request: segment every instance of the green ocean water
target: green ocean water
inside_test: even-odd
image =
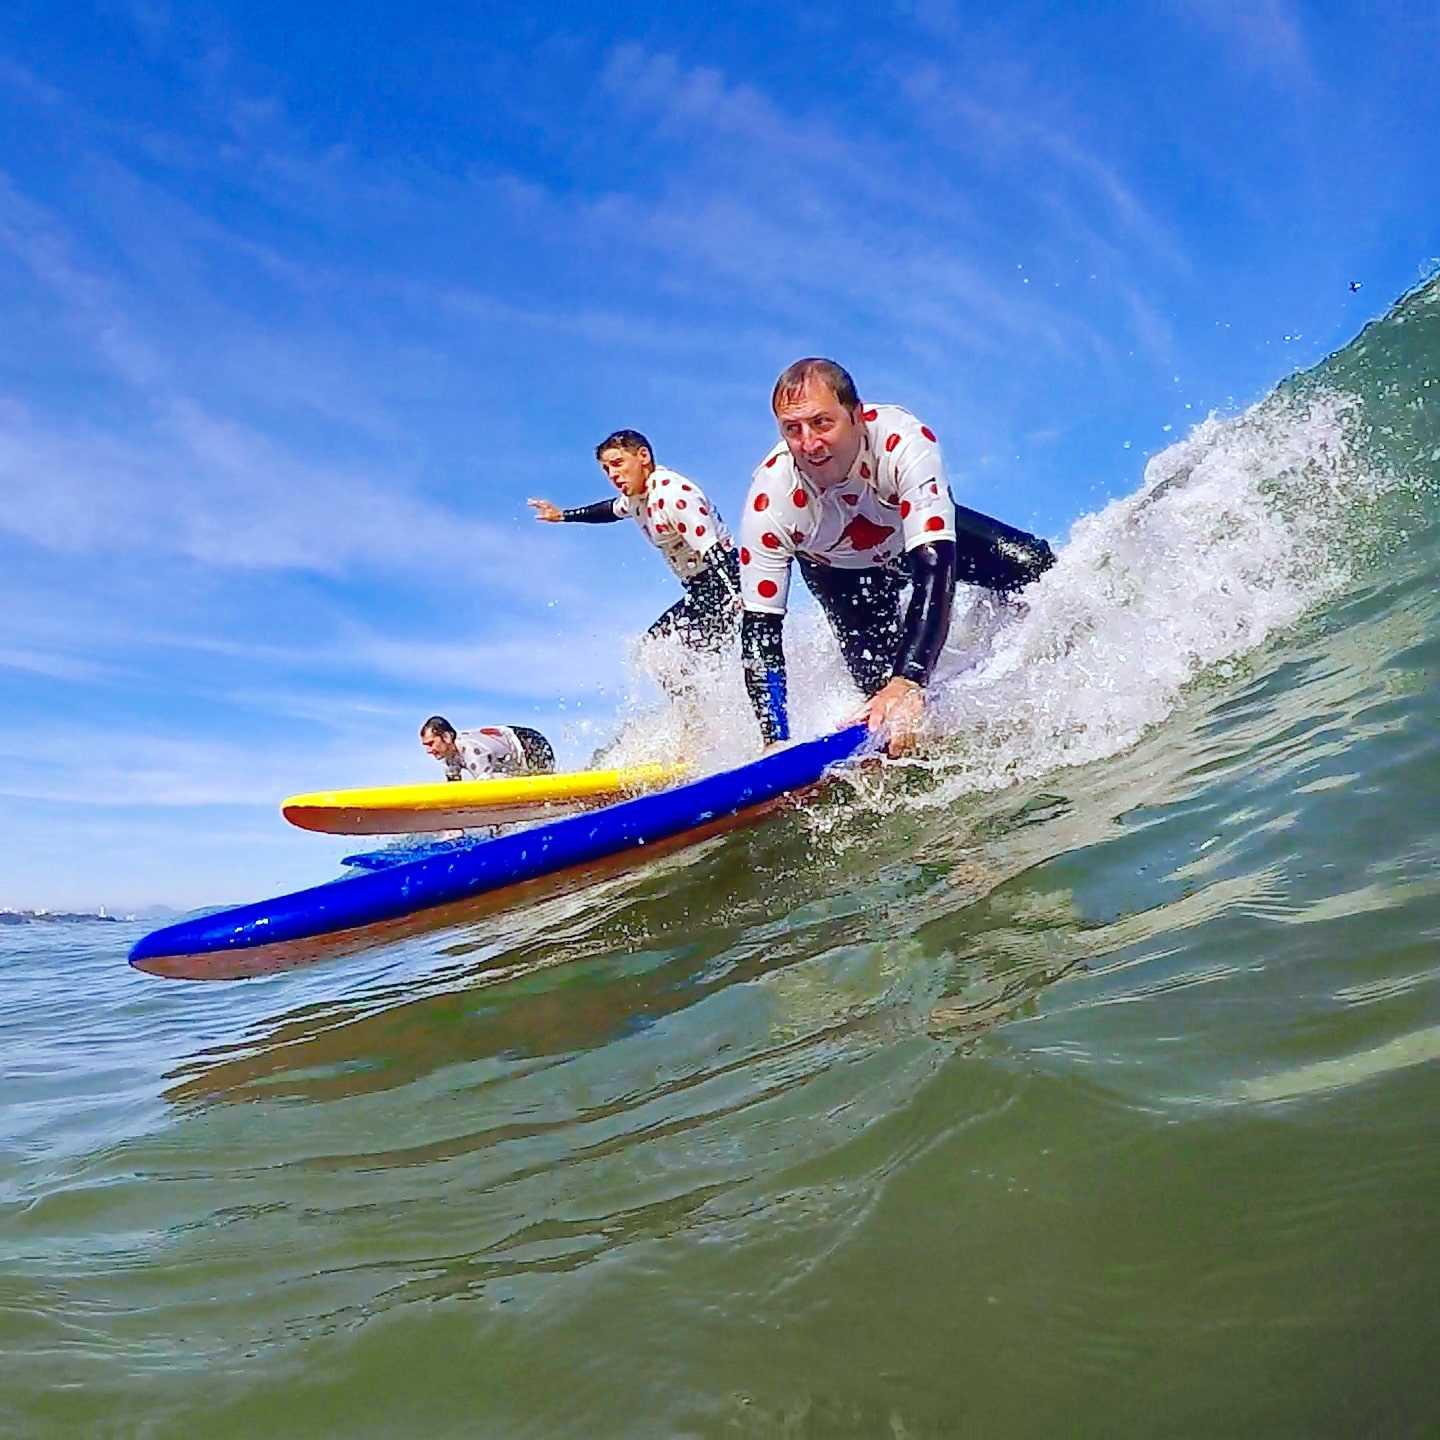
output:
[[[1440,603],[1440,284],[1432,281],[1334,357],[1243,416],[1209,423],[1153,462],[1138,493],[1080,524],[1024,620],[937,700],[951,735],[930,763],[834,787],[811,807],[569,895],[265,980],[196,986],[139,975],[124,964],[136,925],[0,929],[0,1432],[17,1435],[998,1436],[1428,1435],[1440,1429],[1435,1343],[1440,1282]]]

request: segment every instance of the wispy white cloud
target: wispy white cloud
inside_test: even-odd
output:
[[[1192,262],[1169,225],[1160,220],[1121,174],[1116,164],[1083,145],[1076,136],[1074,121],[1059,112],[1051,91],[1013,68],[1006,70],[1004,103],[984,100],[965,79],[933,63],[904,70],[897,78],[916,115],[942,144],[969,152],[987,166],[1024,176],[1027,189],[1038,189],[1047,196],[1052,210],[1074,233],[1090,239],[1094,222],[1087,218],[1097,203],[1123,238],[1140,248],[1143,256],[1182,276],[1192,273]],[[1081,186],[1080,199],[1063,204],[1052,180],[1067,177]]]
[[[544,549],[533,534],[490,524],[408,492],[419,478],[392,471],[383,476],[308,458],[244,421],[218,415],[189,395],[164,346],[146,336],[118,295],[115,283],[78,261],[61,225],[0,175],[0,241],[53,296],[72,331],[133,398],[123,426],[103,429],[95,422],[47,423],[16,401],[0,401],[0,476],[10,502],[0,510],[0,528],[35,544],[71,553],[118,547],[174,553],[213,566],[243,569],[300,569],[336,575],[354,567],[464,567],[479,584],[523,594],[550,593],[554,585],[537,574]]]
[[[546,304],[536,301],[526,303],[461,285],[438,286],[405,280],[398,289],[413,307],[434,313],[437,308],[476,326],[545,335],[553,335],[599,347],[637,352],[643,357],[696,357],[714,353],[719,340],[732,349],[772,347],[783,339],[785,332],[778,326],[722,324],[718,319],[710,324],[666,322],[653,313],[628,311],[588,302]]]
[[[687,163],[660,181],[653,194],[560,195],[527,181],[520,203],[541,222],[582,232],[599,245],[621,230],[639,250],[663,262],[651,283],[697,304],[722,295],[728,314],[737,296],[775,316],[775,331],[803,335],[819,312],[830,329],[878,331],[916,343],[938,338],[973,354],[1002,352],[1020,339],[1060,354],[1092,348],[1083,323],[1048,299],[1010,284],[965,236],[976,229],[972,205],[943,173],[917,168],[892,144],[855,127],[842,131],[823,116],[787,113],[760,91],[712,66],[684,66],[676,57],[628,43],[610,52],[600,82],[624,114],[687,146]]]
[[[614,641],[610,647],[575,642],[581,637],[563,628],[509,630],[505,639],[475,643],[372,637],[357,643],[353,651],[359,663],[379,674],[427,686],[433,695],[490,695],[552,699],[575,699],[615,688],[623,679],[624,631],[607,620],[603,628]]]
[[[368,741],[297,728],[290,741],[258,746],[251,741],[190,734],[156,736],[114,724],[84,724],[59,719],[38,736],[34,730],[0,730],[0,796],[89,808],[191,808],[222,805],[274,810],[285,795],[326,786],[371,783],[376,774],[423,777],[427,773],[409,727],[396,732],[377,725]]]
[[[56,107],[64,103],[65,97],[62,91],[36,75],[29,69],[0,54],[0,88],[8,89],[29,101],[48,108]]]
[[[90,682],[111,677],[117,673],[116,668],[90,659],[8,645],[0,645],[0,671],[7,670],[52,679],[76,682]]]
[[[115,549],[168,553],[212,566],[242,570],[301,570],[337,576],[353,569],[462,569],[474,584],[532,595],[553,595],[554,583],[537,572],[542,552],[529,538],[390,489],[374,478],[298,458],[249,426],[214,416],[189,400],[151,397],[156,410],[139,438],[121,438],[73,423],[60,431],[12,403],[0,405],[0,478],[9,502],[0,511],[0,530],[49,549],[77,554]]]
[[[1129,317],[1131,328],[1141,348],[1151,359],[1164,363],[1173,362],[1177,348],[1173,328],[1160,311],[1136,286],[1121,281],[1115,286]]]
[[[1279,85],[1312,87],[1317,78],[1306,35],[1301,9],[1291,0],[1253,0],[1241,6],[1221,0],[1178,0],[1178,10],[1203,24],[1223,41],[1228,59],[1245,70],[1268,73]]]
[[[236,709],[263,716],[329,717],[337,729],[373,716],[392,721],[438,705],[484,712],[499,702],[577,700],[613,692],[624,684],[627,648],[671,596],[653,567],[641,572],[642,584],[617,587],[613,560],[587,585],[577,576],[552,588],[549,598],[532,612],[509,611],[504,626],[466,623],[460,604],[428,603],[388,610],[363,610],[313,592],[282,591],[268,610],[233,608],[247,597],[228,586],[208,590],[166,580],[156,587],[120,581],[79,594],[65,586],[28,586],[11,578],[0,583],[0,607],[10,606],[11,642],[0,649],[0,670],[90,684],[92,692],[144,693],[159,687],[192,710]]]
[[[687,155],[687,173],[727,175],[728,187],[765,195],[772,213],[794,227],[811,230],[836,210],[830,201],[837,195],[853,220],[865,215],[868,205],[883,207],[887,218],[898,212],[943,227],[958,238],[973,236],[982,219],[973,197],[941,168],[925,165],[895,132],[871,124],[837,123],[828,107],[807,104],[792,90],[779,101],[752,83],[730,76],[717,65],[689,65],[673,54],[625,42],[608,52],[599,80],[608,102],[661,136],[687,146],[701,140],[705,148]]]
[[[172,34],[173,14],[169,5],[162,0],[130,0],[122,9],[122,13],[127,17],[149,49],[153,51],[160,49]]]

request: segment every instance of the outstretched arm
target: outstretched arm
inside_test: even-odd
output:
[[[617,513],[614,499],[606,499],[587,506],[561,510],[548,500],[532,498],[527,502],[536,512],[537,520],[551,523],[570,522],[593,523],[607,523],[623,518]]]
[[[856,718],[865,720],[871,730],[888,729],[888,752],[894,757],[912,748],[924,708],[924,688],[928,683],[949,632],[955,581],[956,549],[953,541],[946,540],[920,544],[907,552],[906,561],[911,575],[913,588],[890,681],[868,701]]]
[[[786,675],[783,648],[783,616],[746,610],[743,615],[741,629],[741,649],[746,688],[765,743],[769,744],[787,740],[789,736]]]

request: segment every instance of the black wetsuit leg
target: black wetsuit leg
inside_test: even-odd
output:
[[[1010,594],[1033,582],[1054,564],[1055,555],[1046,541],[976,511],[956,504],[956,579],[960,582]]]
[[[555,768],[555,757],[552,746],[545,736],[532,728],[517,725],[511,727],[524,754],[529,773],[552,773]]]
[[[739,621],[739,599],[740,589],[738,556],[734,548],[712,550],[712,560],[705,568],[684,584],[685,596],[670,607],[649,627],[647,634],[655,638],[675,634],[688,648],[710,654],[719,653],[735,634]]]
[[[887,568],[845,569],[820,565],[801,556],[797,558],[808,587],[818,600],[837,639],[847,667],[858,689],[868,697],[876,693],[890,680],[901,635],[902,617],[900,599],[908,578],[899,570]]]

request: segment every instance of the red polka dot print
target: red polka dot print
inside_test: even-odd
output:
[[[687,508],[687,502],[682,499],[676,500],[676,508],[682,510]]]
[[[887,453],[892,452],[900,444],[901,438],[898,433],[892,433],[887,438],[885,442],[884,447]]]
[[[868,464],[862,462],[860,469],[860,474],[862,478],[867,480],[871,478],[872,473]]]
[[[867,422],[872,422],[878,418],[878,411],[872,408],[862,412],[862,419]]]
[[[794,505],[798,508],[803,508],[807,503],[808,498],[805,491],[797,488],[792,494],[791,498]]]
[[[765,532],[761,538],[761,542],[767,549],[778,549],[782,545],[779,536],[772,532]]]
[[[907,518],[911,511],[912,507],[911,502],[907,501],[902,502],[900,509],[901,518]]]
[[[769,507],[770,501],[767,494],[763,493],[757,495],[754,501],[753,507],[756,512],[763,512]]]
[[[697,525],[694,532],[697,538],[702,537],[705,533],[705,526],[701,525]]]
[[[766,468],[771,468],[776,464],[780,457],[778,453],[771,455],[764,463]]]
[[[933,443],[937,441],[936,435],[928,426],[922,425],[920,428],[922,434],[925,438]]]
[[[741,547],[740,552],[740,560],[742,564],[748,565],[751,561],[751,554],[747,547]]]
[[[682,522],[677,525],[678,533],[682,534],[686,533],[686,525]]]
[[[934,516],[926,521],[925,528],[926,531],[939,531],[945,529],[945,522],[943,518],[939,516]]]
[[[778,585],[772,580],[766,579],[759,582],[757,586],[757,592],[762,598],[769,599],[773,599],[778,593]]]

